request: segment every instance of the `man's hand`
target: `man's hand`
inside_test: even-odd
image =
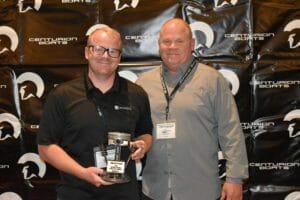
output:
[[[64,151],[61,147],[56,144],[52,144],[48,145],[38,145],[38,148],[39,154],[42,159],[50,164],[59,170],[77,177],[90,183],[98,187],[101,185],[109,185],[113,184],[113,183],[105,181],[101,178],[101,176],[104,172],[104,170],[99,168],[93,167],[84,167],[77,162]]]
[[[131,157],[133,160],[137,160],[143,158],[146,152],[146,145],[144,141],[142,140],[137,140],[135,141],[130,143],[131,148],[135,151],[133,152]]]
[[[86,181],[90,183],[91,184],[96,185],[94,186],[98,187],[102,185],[110,185],[115,184],[110,182],[104,181],[101,177],[102,174],[103,176],[104,170],[99,168],[93,167],[87,167],[89,168],[84,168],[81,174],[81,178]]]
[[[243,193],[242,184],[227,182],[225,182],[222,189],[221,199],[219,200],[242,200],[243,198]]]

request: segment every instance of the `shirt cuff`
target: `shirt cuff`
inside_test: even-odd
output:
[[[226,177],[226,182],[239,184],[243,184],[243,179],[239,178],[236,178]]]

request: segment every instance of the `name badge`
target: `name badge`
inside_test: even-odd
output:
[[[172,139],[176,138],[176,125],[175,121],[172,121],[168,122],[160,123],[156,124],[156,127],[157,139]]]

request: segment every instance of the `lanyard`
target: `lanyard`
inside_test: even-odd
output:
[[[163,71],[162,66],[160,72],[161,81],[163,89],[163,91],[167,104],[165,110],[166,115],[165,113],[166,120],[168,119],[170,104],[171,101],[180,87],[184,82],[188,76],[194,68],[196,65],[196,60],[194,59],[189,67],[179,81],[174,88],[170,94],[169,93],[166,85],[165,80],[163,76]]]
[[[101,142],[100,146],[105,144],[108,140],[108,129],[106,121],[107,120],[104,115],[102,110],[101,109],[100,103],[98,102],[96,96],[95,91],[90,91],[90,94],[87,94],[88,98],[94,105],[96,109],[98,115],[100,119],[102,124],[103,124],[103,134],[100,135],[100,142]],[[89,90],[88,83],[87,75],[84,75],[84,83],[86,91],[88,91]]]
[[[91,99],[96,108],[98,114],[100,118],[103,117],[103,114],[99,105],[97,102],[96,98],[94,93],[89,96]],[[85,90],[88,91],[88,84],[87,75],[84,75],[84,80]]]
[[[93,97],[93,103],[94,103],[98,114],[100,118],[104,116],[103,115],[99,105],[97,103],[95,99]]]

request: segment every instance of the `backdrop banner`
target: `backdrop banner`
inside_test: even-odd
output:
[[[298,200],[300,197],[300,187],[286,186],[266,185],[259,185],[251,187],[250,186],[249,193],[250,193],[249,198],[244,199],[246,200]]]
[[[58,171],[40,159],[37,151],[36,136],[46,97],[53,88],[62,83],[80,76],[87,67],[87,62],[84,56],[87,34],[102,24],[107,24],[120,31],[124,46],[119,71],[119,75],[135,82],[139,75],[146,71],[159,67],[161,63],[158,48],[159,31],[166,21],[175,17],[184,19],[190,25],[196,44],[193,54],[201,62],[205,63],[218,70],[227,80],[233,96],[235,98],[245,137],[248,155],[250,177],[244,186],[244,200],[300,200],[300,54],[300,0],[167,0],[161,1],[139,0],[0,0],[0,200],[56,200],[55,186],[59,180]],[[219,176],[223,181],[226,176],[226,162],[220,148],[219,150]],[[143,180],[139,173],[138,180]],[[139,162],[138,168],[140,173],[141,167]]]
[[[21,175],[21,169],[18,164],[18,161],[22,151],[21,130],[22,126],[19,117],[18,93],[17,92],[16,78],[12,68],[4,67],[0,69],[0,132],[0,174],[0,194],[7,191],[12,191],[21,195],[24,194],[26,188],[24,184],[23,178]]]
[[[18,51],[19,43],[18,30],[19,24],[18,19],[16,13],[16,1],[2,1],[4,0],[0,1],[0,63],[3,65],[14,65],[18,64]]]
[[[262,69],[253,74],[252,80],[253,106],[252,110],[253,128],[251,132],[251,139],[248,145],[249,155],[249,168],[251,175],[250,182],[257,184],[295,185],[299,185],[300,175],[300,128],[300,95],[299,91],[300,81],[300,74],[299,65],[290,66],[286,64],[273,63],[265,64],[260,63],[257,67]]]
[[[253,54],[252,40],[250,36],[252,32],[251,16],[252,7],[249,0],[225,1],[202,1],[193,0],[185,2],[183,7],[184,19],[189,22],[196,40],[195,52],[197,57],[204,59],[217,60],[226,60],[233,61],[231,60],[242,61],[249,60],[252,58]]]
[[[157,39],[159,31],[163,23],[169,19],[176,17],[181,17],[181,5],[179,0],[150,1],[146,0],[120,1],[118,0],[101,0],[100,3],[101,23],[109,25],[120,31],[123,39],[123,45],[122,62],[136,61],[134,62],[140,61],[159,60]]]
[[[84,48],[86,44],[86,33],[89,28],[95,24],[99,23],[99,10],[97,1],[86,1],[50,0],[43,0],[39,6],[36,5],[32,7],[28,5],[24,5],[18,15],[20,23],[19,28],[20,39],[23,47],[20,50],[19,61],[21,64],[32,65],[38,65],[43,68],[43,64],[82,64],[86,63],[84,56]]]
[[[258,60],[290,59],[289,60],[295,59],[299,60],[300,58],[300,2],[295,0],[277,1],[273,0],[273,1],[268,0],[266,1],[254,0],[254,9],[255,20],[253,20],[254,26],[254,42],[257,59]]]

